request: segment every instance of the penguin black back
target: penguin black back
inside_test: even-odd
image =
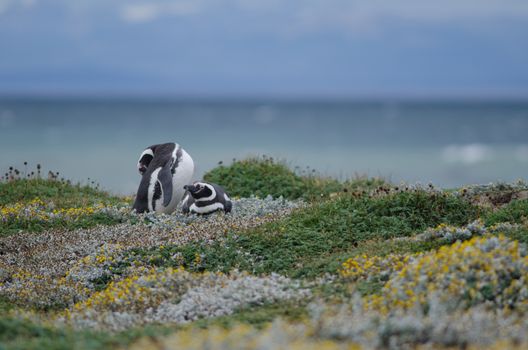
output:
[[[159,199],[163,196],[163,206],[167,206],[171,200],[173,191],[172,177],[179,162],[178,155],[181,159],[182,149],[174,143],[167,143],[150,146],[142,153],[138,162],[138,168],[142,176],[133,207],[139,213],[150,211],[155,211]]]

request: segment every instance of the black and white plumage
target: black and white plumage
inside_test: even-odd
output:
[[[182,203],[182,210],[184,213],[205,214],[209,214],[221,210],[227,213],[231,212],[232,206],[232,201],[221,186],[215,184],[204,182],[196,182],[192,185],[183,186],[187,191]]]
[[[184,195],[184,191],[183,186],[190,182],[194,172],[194,163],[189,154],[176,143],[165,143],[148,147],[142,153],[138,161],[138,169],[142,177],[133,207],[139,214],[148,211],[153,212],[170,213],[174,211]]]
[[[156,149],[158,145],[154,145],[147,148],[142,152],[138,161],[137,166],[140,175],[142,175],[146,172],[148,167],[150,163],[154,157],[154,150]]]

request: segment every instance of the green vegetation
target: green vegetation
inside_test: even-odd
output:
[[[507,222],[521,224],[528,224],[528,200],[516,200],[518,201],[513,201],[495,211],[490,211],[485,217],[485,221],[486,225],[491,225],[503,222]]]
[[[50,229],[57,229],[72,230],[93,227],[99,225],[113,225],[124,222],[123,218],[114,215],[110,213],[94,213],[79,217],[74,220],[59,218],[51,220],[36,220],[32,219],[24,220],[15,220],[3,222],[0,225],[0,236],[7,236],[21,232],[41,232]]]
[[[10,302],[2,297],[0,297],[0,314],[2,314],[5,312],[9,311],[13,306]]]
[[[249,324],[256,327],[262,327],[278,317],[288,320],[298,321],[307,315],[307,311],[305,307],[306,303],[292,302],[285,301],[276,303],[252,307],[243,309],[228,316],[223,316],[211,319],[204,319],[197,321],[193,324],[194,327],[205,328],[213,326],[219,326],[227,328],[232,327],[239,323]]]
[[[154,327],[150,326],[139,329],[133,329],[113,334],[104,332],[86,331],[77,331],[70,328],[58,328],[53,326],[42,324],[38,324],[29,320],[11,317],[2,317],[0,320],[0,350],[9,349],[13,350],[34,349],[59,350],[73,349],[90,350],[123,348],[129,345],[141,337],[160,336],[174,332],[174,328],[160,326]]]
[[[179,329],[187,328],[191,326],[148,326],[115,333],[88,331],[76,331],[67,327],[63,328],[40,324],[25,319],[9,317],[0,317],[0,350],[9,349],[13,350],[32,349],[62,350],[71,349],[94,350],[98,349],[123,348],[128,346],[141,337],[157,337],[169,334]],[[231,315],[197,321],[190,327],[205,328],[216,326],[229,328],[241,323],[249,324],[258,327],[262,327],[278,317],[288,320],[297,321],[308,314],[303,304],[291,302],[280,302],[282,303],[269,304],[253,307],[239,311]]]
[[[113,205],[118,204],[123,202],[123,198],[111,195],[106,192],[101,190],[96,186],[76,184],[72,184],[70,181],[53,179],[43,179],[36,178],[32,179],[20,179],[4,182],[0,182],[0,206],[11,205],[17,203],[26,203],[38,198],[44,201],[52,201],[56,208],[66,208],[91,206],[96,204]]]
[[[42,325],[38,325],[26,320],[7,317],[9,318],[0,318],[0,349],[70,349],[77,344],[84,349],[96,349],[102,347],[101,339],[92,335],[88,337],[83,333],[73,333]]]
[[[347,181],[343,183],[333,178],[319,176],[313,171],[305,170],[298,174],[291,170],[285,162],[277,161],[270,157],[252,157],[244,160],[235,161],[229,166],[221,165],[204,174],[204,180],[215,183],[224,187],[231,196],[247,197],[254,195],[262,198],[270,195],[276,198],[282,196],[288,199],[302,198],[308,200],[319,199],[336,192],[362,190],[370,189],[384,183],[381,179],[359,178]]]
[[[478,217],[478,209],[460,197],[423,190],[414,190],[395,193],[378,197],[343,195],[331,200],[313,205],[309,208],[297,211],[284,220],[264,225],[253,230],[229,235],[225,241],[208,244],[193,244],[149,250],[138,249],[131,251],[130,262],[138,258],[158,266],[177,266],[182,262],[171,259],[174,254],[182,255],[185,267],[195,271],[222,271],[227,272],[235,268],[255,273],[268,273],[275,272],[294,277],[316,277],[326,272],[334,273],[344,258],[353,254],[363,253],[368,249],[374,247],[378,252],[415,251],[430,249],[441,243],[413,242],[389,243],[386,239],[408,236],[421,232],[427,228],[444,223],[452,225],[464,225]],[[196,256],[201,256],[200,262],[196,263]]]
[[[108,208],[129,206],[124,198],[114,196],[99,189],[98,185],[88,185],[74,184],[66,180],[32,178],[28,179],[16,179],[0,182],[0,236],[10,235],[20,231],[37,232],[53,228],[71,230],[81,228],[86,228],[101,224],[111,225],[123,222],[123,217],[114,209],[106,209]]]

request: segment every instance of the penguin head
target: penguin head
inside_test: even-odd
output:
[[[207,183],[201,182],[195,182],[191,185],[185,185],[183,188],[188,191],[193,198],[197,199],[201,199],[208,198],[212,199],[216,196],[216,192],[213,186]]]
[[[144,175],[146,173],[147,169],[151,162],[154,157],[154,154],[156,146],[150,146],[143,151],[140,156],[137,165],[138,170],[140,174],[140,175]]]

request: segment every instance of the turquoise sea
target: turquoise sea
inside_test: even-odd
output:
[[[143,149],[152,144],[171,141],[179,142],[195,159],[197,179],[221,161],[227,164],[234,158],[264,154],[286,160],[294,167],[311,167],[323,174],[344,178],[356,175],[382,176],[395,182],[430,183],[444,187],[452,187],[465,184],[528,179],[528,102],[370,101],[319,101],[227,100],[114,99],[0,98],[0,168],[4,173],[10,165],[23,169],[25,160],[32,166],[40,162],[46,174],[49,169],[60,172],[60,176],[84,182],[89,178],[97,180],[104,188],[117,193],[134,194],[140,179],[136,169],[137,158]]]

